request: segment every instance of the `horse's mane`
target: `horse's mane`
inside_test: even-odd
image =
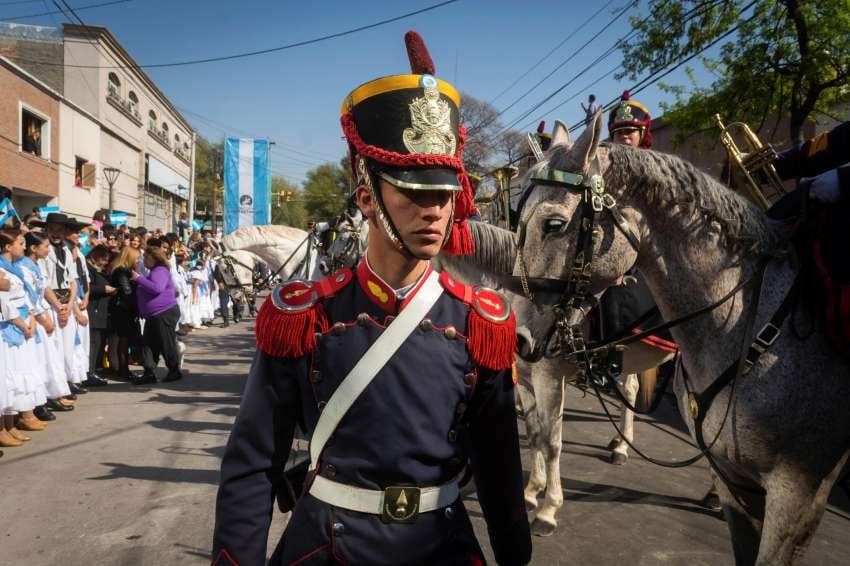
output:
[[[491,272],[506,274],[512,273],[517,253],[517,246],[515,237],[513,232],[481,222],[471,221],[469,224],[476,249],[474,256],[474,262],[479,265],[486,266]]]
[[[736,192],[726,187],[703,172],[687,161],[674,155],[643,149],[606,143],[610,164],[605,174],[607,185],[614,187],[626,186],[627,194],[637,195],[648,204],[669,211],[681,219],[693,230],[707,229],[713,231],[712,224],[719,227],[721,240],[734,250],[744,250],[756,253],[775,251],[784,241],[781,231],[753,204]],[[557,168],[569,167],[572,162],[566,147],[560,146],[552,149],[548,157],[550,165]]]

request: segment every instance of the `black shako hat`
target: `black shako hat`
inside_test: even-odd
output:
[[[404,189],[445,190],[457,191],[462,189],[457,167],[447,166],[445,158],[458,159],[463,144],[459,116],[460,96],[452,85],[433,76],[434,66],[424,46],[412,45],[407,37],[413,74],[386,76],[360,85],[347,96],[342,105],[343,126],[354,155],[361,154],[370,159],[370,165],[377,174],[392,184]],[[374,152],[362,151],[364,144],[373,148]]]

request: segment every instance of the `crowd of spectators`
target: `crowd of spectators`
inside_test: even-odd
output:
[[[160,381],[181,380],[185,346],[179,337],[212,325],[218,310],[227,326],[230,309],[237,323],[241,316],[241,305],[230,298],[214,257],[215,241],[208,232],[193,232],[182,227],[183,238],[174,233],[106,224],[104,214],[84,223],[60,213],[50,213],[44,220],[30,214],[22,223],[13,217],[0,228],[0,442],[0,447],[15,447],[31,440],[29,433],[45,429],[48,422],[56,419],[54,413],[74,410],[79,397],[114,380],[139,385],[158,383],[155,371],[162,357],[167,371]],[[141,365],[141,372],[130,370],[133,365]]]

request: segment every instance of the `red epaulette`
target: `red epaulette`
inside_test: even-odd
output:
[[[468,286],[451,277],[446,271],[440,274],[440,282],[449,293],[469,306],[470,310],[467,327],[467,346],[474,363],[492,370],[503,370],[513,367],[516,349],[516,320],[507,298],[497,291],[481,286]]]
[[[299,357],[312,351],[316,344],[316,332],[325,332],[329,324],[320,300],[333,296],[352,279],[351,269],[343,269],[319,281],[311,281],[299,279],[290,280],[276,286],[260,308],[255,325],[255,333],[258,349],[269,355],[279,357]]]

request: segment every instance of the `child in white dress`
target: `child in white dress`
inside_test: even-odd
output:
[[[31,439],[20,431],[41,431],[47,426],[35,417],[32,410],[46,402],[46,392],[44,386],[44,378],[40,376],[33,361],[36,357],[35,347],[37,327],[30,298],[35,292],[26,281],[25,273],[14,262],[24,256],[24,238],[19,230],[0,230],[0,272],[10,283],[9,290],[4,292],[1,303],[3,320],[0,330],[5,349],[6,406],[3,412],[3,423],[7,436],[22,443]],[[0,443],[3,447],[20,445],[6,441]]]

